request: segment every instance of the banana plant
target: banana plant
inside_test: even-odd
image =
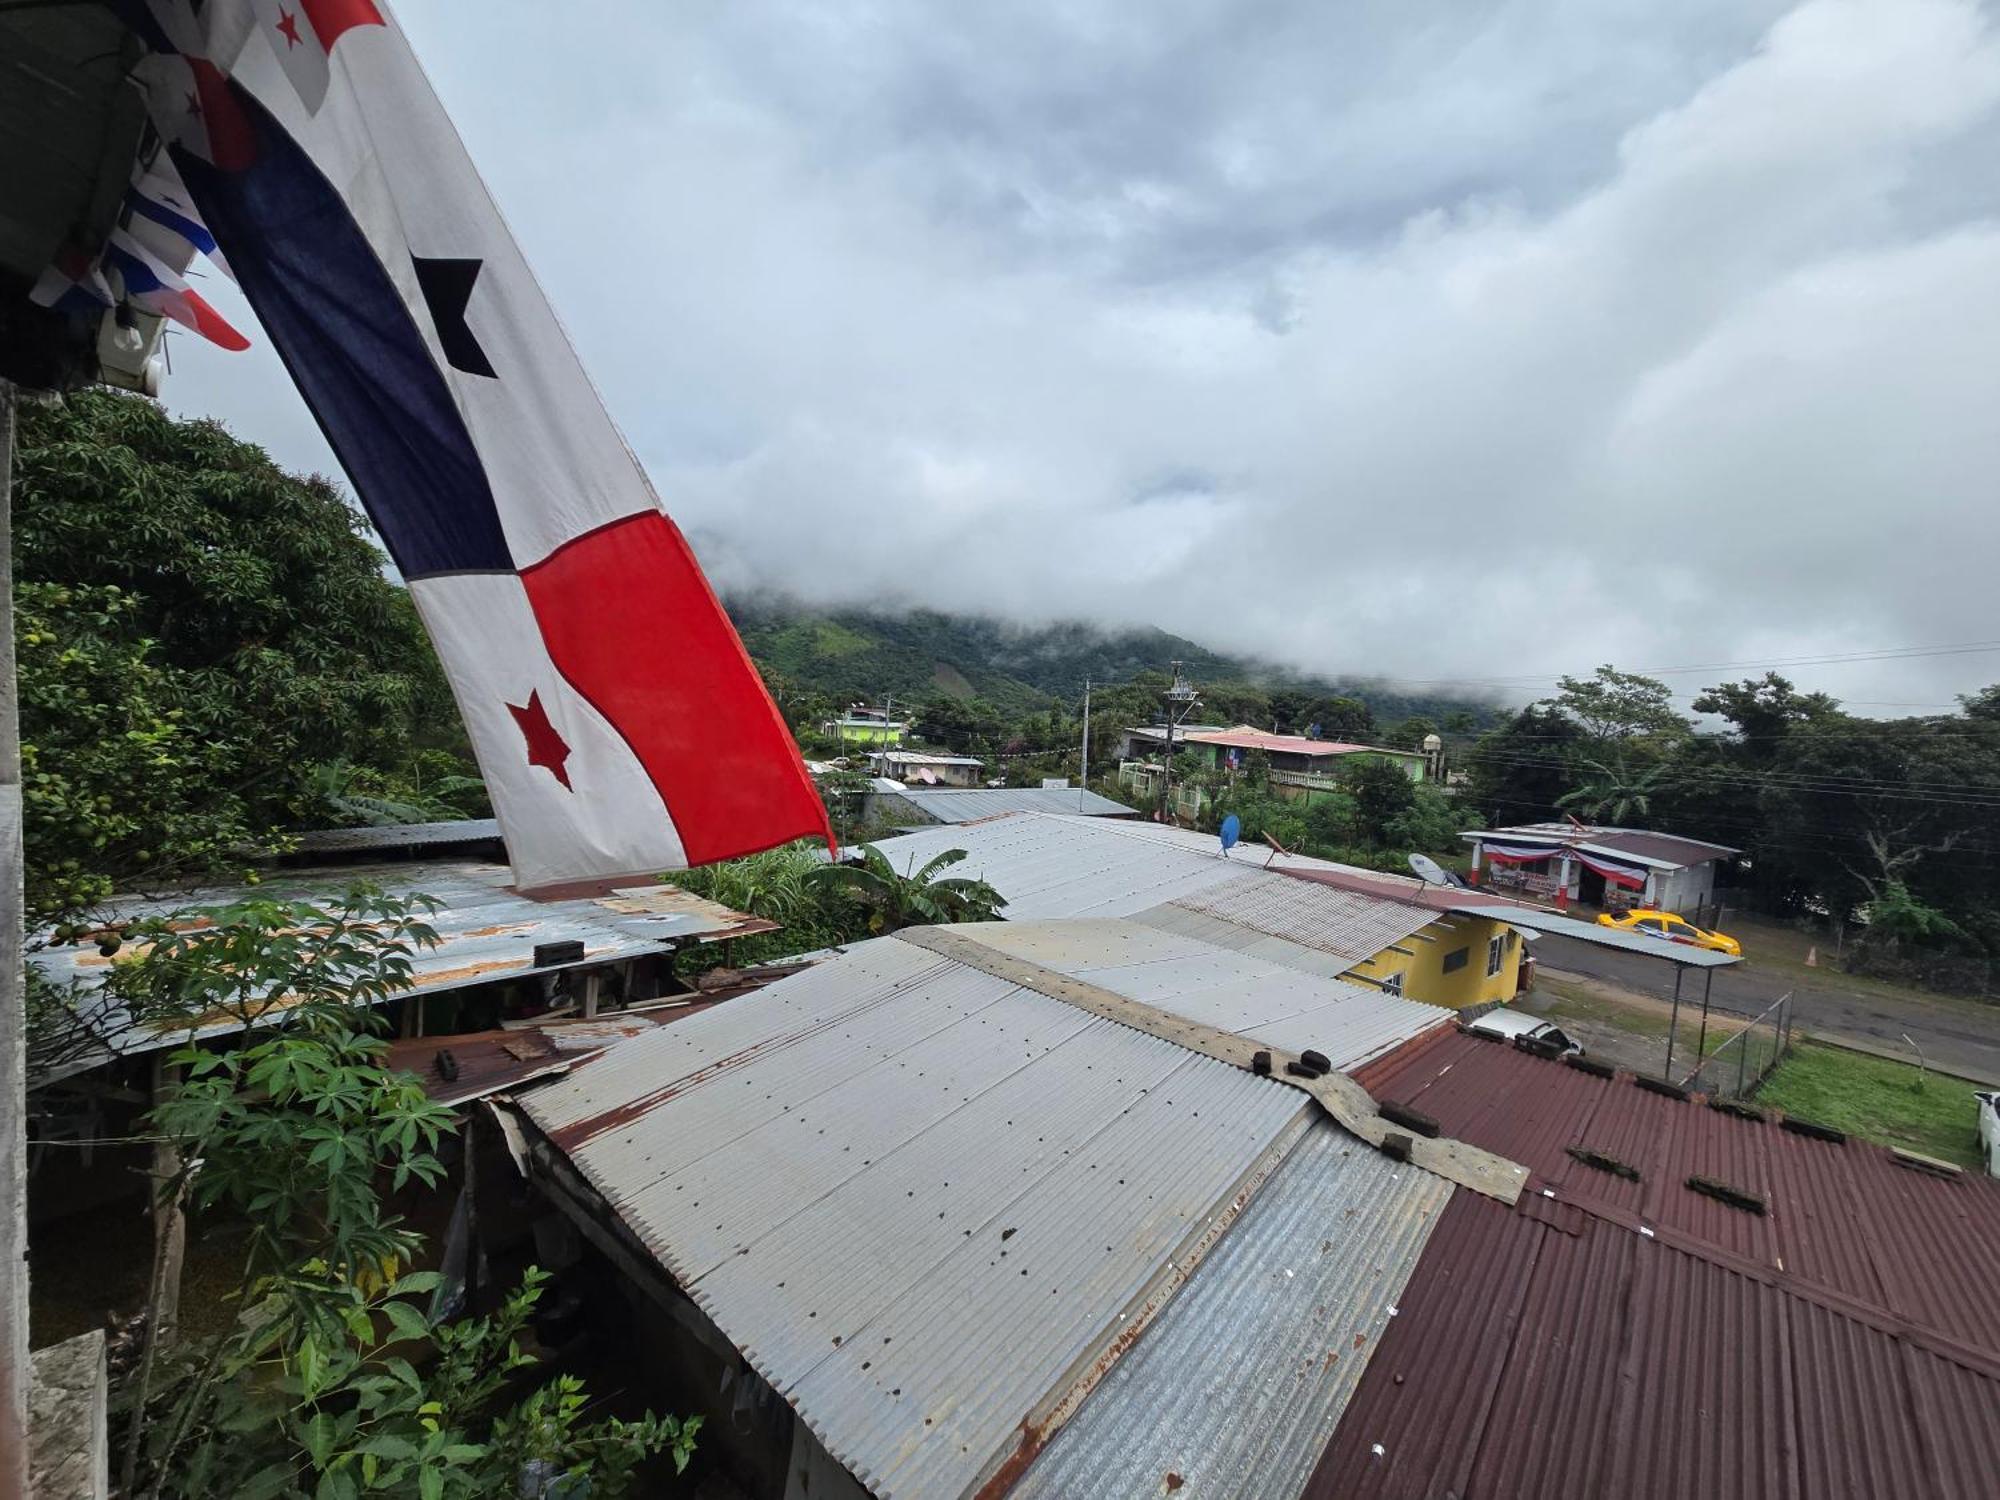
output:
[[[869,934],[881,934],[918,924],[946,924],[995,920],[1007,903],[994,888],[982,880],[959,877],[939,878],[939,872],[967,858],[965,849],[945,850],[918,867],[899,872],[878,847],[862,846],[860,862],[821,866],[810,876],[818,885],[861,908]]]

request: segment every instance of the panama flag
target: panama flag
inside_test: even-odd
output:
[[[387,7],[372,0],[210,0],[200,8],[156,0],[138,15],[156,55],[136,71],[187,194],[313,411],[404,579],[439,652],[476,749],[520,885],[532,889],[701,864],[832,831],[791,738],[692,554],[606,413]]]

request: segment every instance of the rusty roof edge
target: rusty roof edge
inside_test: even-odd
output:
[[[1042,1399],[1033,1405],[1019,1427],[1020,1440],[1010,1452],[994,1454],[969,1492],[973,1500],[995,1500],[1009,1491],[1043,1449],[1171,1301],[1311,1127],[1313,1115],[1302,1109],[1220,1197],[1208,1216],[1191,1229],[1150,1280],[1140,1288],[1115,1321],[1106,1326]]]
[[[1256,1053],[1268,1053],[1271,1081],[1305,1091],[1347,1132],[1380,1150],[1394,1134],[1404,1159],[1451,1182],[1512,1206],[1519,1198],[1530,1175],[1525,1167],[1463,1141],[1407,1135],[1379,1115],[1374,1098],[1349,1076],[1335,1071],[1311,1078],[1290,1074],[1285,1065],[1298,1061],[1298,1055],[1260,1041],[1176,1016],[1167,1011],[993,948],[977,938],[975,927],[906,927],[893,935],[899,940],[1246,1071],[1253,1071]]]

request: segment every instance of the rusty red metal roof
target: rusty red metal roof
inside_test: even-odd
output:
[[[1446,1210],[1306,1491],[1307,1500],[1453,1496],[1701,1495],[1706,1500],[1897,1496],[1987,1497],[2000,1470],[2000,1382],[1995,1373],[1937,1353],[1924,1338],[1883,1328],[1765,1274],[1564,1205],[1522,1212],[1461,1192]]]
[[[1194,732],[1183,736],[1184,742],[1314,756],[1334,756],[1368,752],[1397,755],[1407,755],[1416,753],[1352,742],[1325,741],[1302,736],[1277,734],[1258,730],[1250,726],[1238,726],[1227,730]]]
[[[1443,1132],[1528,1166],[1531,1196],[1542,1190],[1619,1224],[1645,1227],[1700,1254],[1739,1261],[1894,1326],[1908,1325],[1964,1351],[2000,1361],[2000,1182],[1975,1176],[1940,1177],[1904,1164],[1890,1151],[1858,1141],[1832,1142],[1643,1089],[1625,1075],[1610,1079],[1455,1031],[1426,1046],[1405,1048],[1369,1066],[1360,1080],[1378,1100],[1410,1106],[1437,1120]],[[1707,1179],[1761,1199],[1765,1212],[1752,1212],[1688,1187],[1691,1176]],[[1577,1159],[1572,1149],[1601,1157],[1599,1166]],[[1609,1164],[1637,1171],[1634,1181]]]

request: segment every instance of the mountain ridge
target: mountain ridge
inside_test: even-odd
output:
[[[1416,715],[1433,719],[1468,711],[1484,722],[1502,710],[1495,700],[1403,688],[1385,680],[1299,672],[1211,649],[1153,626],[1111,630],[1074,620],[1029,627],[984,616],[915,608],[903,612],[810,606],[775,594],[729,596],[724,603],[753,658],[793,689],[817,691],[838,702],[880,702],[888,695],[918,701],[939,696],[980,697],[1007,714],[1035,712],[1081,699],[1086,676],[1101,687],[1129,683],[1142,672],[1166,672],[1175,659],[1198,688],[1288,689],[1361,699],[1383,724]]]

